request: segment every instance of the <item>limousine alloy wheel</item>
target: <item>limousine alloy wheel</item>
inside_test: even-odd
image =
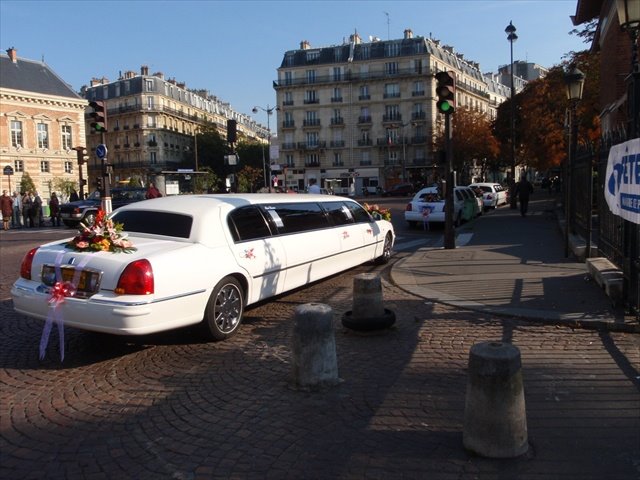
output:
[[[244,294],[243,289],[239,282],[234,278],[230,276],[224,278],[217,284],[212,293],[206,308],[205,315],[205,323],[208,328],[209,333],[214,340],[223,340],[231,336],[236,332],[240,325],[242,317],[244,304]]]
[[[388,263],[391,257],[392,249],[392,236],[389,232],[385,238],[382,255],[375,260],[375,264],[384,264]]]

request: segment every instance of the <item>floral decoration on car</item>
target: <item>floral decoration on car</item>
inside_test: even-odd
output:
[[[97,213],[95,220],[92,226],[88,226],[80,222],[81,233],[66,244],[66,247],[81,252],[98,252],[103,251],[117,253],[130,253],[136,250],[131,241],[127,240],[121,232],[123,228],[123,224],[113,222],[110,218],[107,218],[105,212],[100,209]]]
[[[377,219],[381,219],[389,221],[391,220],[391,213],[390,209],[381,208],[379,205],[375,204],[371,205],[371,204],[364,203],[365,208],[373,217]]]

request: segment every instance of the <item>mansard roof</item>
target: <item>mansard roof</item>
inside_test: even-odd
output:
[[[81,98],[76,92],[43,62],[39,62],[18,58],[14,63],[8,55],[0,54],[0,88],[3,88],[46,95],[72,98],[77,99]]]

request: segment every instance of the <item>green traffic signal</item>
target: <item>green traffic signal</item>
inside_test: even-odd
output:
[[[455,73],[452,71],[443,71],[436,73],[435,77],[437,82],[436,89],[437,98],[438,100],[436,105],[439,112],[445,114],[452,114],[455,110]]]

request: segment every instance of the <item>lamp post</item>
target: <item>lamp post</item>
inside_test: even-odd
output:
[[[585,76],[580,70],[573,66],[571,70],[564,75],[567,97],[569,101],[570,115],[570,128],[569,153],[566,166],[565,199],[565,228],[564,235],[565,257],[569,257],[569,237],[571,214],[571,175],[572,163],[576,155],[578,128],[576,117],[576,112],[577,104],[582,98]],[[586,248],[591,249],[590,241]],[[589,223],[591,220],[591,213],[589,213]]]
[[[270,152],[271,142],[270,117],[274,112],[280,109],[276,106],[270,107],[267,103],[267,107],[254,106],[252,111],[255,115],[260,110],[264,111],[267,115],[268,146]],[[270,178],[267,177],[266,160],[264,148],[264,144],[262,149],[263,157],[263,173],[265,185],[266,186],[268,185],[269,192],[271,192],[271,183]]]
[[[511,21],[505,29],[505,33],[507,33],[507,39],[510,44],[510,81],[511,85],[510,98],[510,131],[511,143],[510,174],[511,178],[510,187],[510,209],[517,209],[517,200],[515,194],[515,168],[516,164],[515,157],[515,96],[514,75],[513,52],[513,44],[518,38],[516,33],[516,28]]]

